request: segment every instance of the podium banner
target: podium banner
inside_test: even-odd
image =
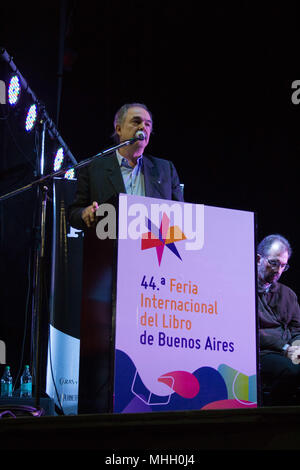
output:
[[[255,216],[251,212],[121,194],[119,198],[119,223],[115,327],[114,413],[129,413],[158,411],[257,407],[256,371],[257,367],[255,255]]]

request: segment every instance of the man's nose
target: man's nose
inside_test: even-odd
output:
[[[139,130],[145,130],[146,128],[146,123],[142,121],[143,122],[140,122],[139,126]]]
[[[144,137],[146,138],[148,134],[147,131],[145,124],[141,123],[139,126],[138,131],[142,131],[144,133]]]
[[[274,270],[276,273],[282,273],[284,270],[284,266],[278,265],[280,266],[275,267]]]

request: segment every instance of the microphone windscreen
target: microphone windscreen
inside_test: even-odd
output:
[[[145,135],[143,131],[142,130],[138,130],[135,135],[135,137],[139,140],[143,140],[145,139]]]

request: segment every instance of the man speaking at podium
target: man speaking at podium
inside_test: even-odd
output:
[[[81,340],[79,392],[78,409],[80,413],[98,413],[111,411],[113,404],[112,375],[114,370],[111,366],[112,360],[113,317],[112,298],[114,251],[114,240],[108,238],[99,240],[96,235],[96,230],[87,230],[95,227],[98,220],[96,213],[98,206],[105,203],[111,204],[118,208],[119,193],[124,193],[161,199],[183,201],[183,197],[178,176],[175,167],[170,161],[145,155],[144,150],[148,144],[152,129],[152,115],[144,104],[133,103],[122,106],[116,114],[114,121],[114,136],[118,143],[130,141],[129,145],[124,145],[113,152],[94,159],[82,169],[78,177],[77,188],[73,203],[69,208],[69,223],[75,228],[87,231],[84,241],[83,258],[83,289],[81,315]]]
[[[114,121],[114,135],[118,143],[138,137],[135,143],[121,147],[111,154],[97,158],[81,170],[78,179],[77,190],[73,204],[69,207],[69,222],[75,228],[82,229],[93,227],[96,221],[96,212],[99,205],[108,202],[117,203],[117,197],[119,193],[124,193],[170,200],[184,201],[177,172],[172,162],[166,160],[144,155],[144,151],[149,142],[152,129],[152,116],[145,104],[135,103],[123,105],[116,113]]]

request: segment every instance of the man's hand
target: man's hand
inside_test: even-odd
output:
[[[87,226],[89,228],[95,225],[96,219],[96,212],[98,208],[99,207],[97,202],[94,201],[92,205],[89,206],[84,209],[81,216],[83,220]]]
[[[288,348],[287,347],[286,353],[287,357],[289,357],[292,361],[293,363],[298,364],[300,361],[300,347],[297,345],[293,345]]]

